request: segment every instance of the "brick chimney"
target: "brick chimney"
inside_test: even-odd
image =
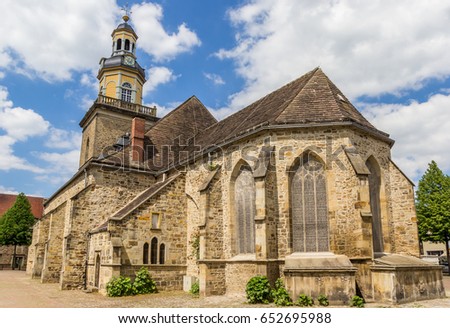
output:
[[[132,155],[132,161],[137,161],[142,163],[144,158],[144,144],[145,124],[145,120],[141,118],[135,117],[132,121],[131,137]]]

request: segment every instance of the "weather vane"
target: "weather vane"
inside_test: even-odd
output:
[[[121,8],[121,10],[125,12],[124,16],[122,17],[125,22],[127,22],[130,18],[130,16],[132,13],[128,3],[126,3],[124,7]]]

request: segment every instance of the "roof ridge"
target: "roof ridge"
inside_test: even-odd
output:
[[[312,78],[319,70],[321,71],[320,67],[319,66],[317,67],[308,73],[307,73],[295,80],[291,82],[290,83],[294,83],[295,81],[299,80],[306,75],[311,74],[307,80],[299,91],[296,96],[292,98],[290,102],[285,105],[284,107],[272,121],[276,122],[278,118],[295,100],[304,90],[306,85],[310,82]],[[286,83],[287,86],[289,83],[287,85]]]

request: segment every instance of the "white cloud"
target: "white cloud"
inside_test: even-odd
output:
[[[48,167],[46,168],[45,173],[37,176],[36,178],[37,180],[49,183],[53,185],[59,185],[66,182],[77,171],[79,163],[79,157],[80,153],[78,149],[75,149],[64,153],[46,152],[36,153],[35,156],[44,161],[48,163]]]
[[[15,194],[13,195],[19,194],[19,192],[12,188],[8,187],[7,187],[0,185],[0,193],[7,194]]]
[[[450,154],[449,150],[450,140],[450,95],[446,94],[438,94],[432,96],[425,102],[420,103],[415,101],[407,105],[391,104],[375,104],[367,105],[360,104],[365,107],[363,114],[379,129],[389,132],[391,136],[396,142],[392,151],[394,159],[408,176],[417,182],[427,168],[431,160],[435,160],[443,171],[450,170]]]
[[[132,6],[132,21],[139,36],[138,45],[140,47],[157,61],[171,60],[178,54],[191,51],[194,47],[199,46],[201,42],[196,33],[192,31],[183,23],[179,26],[176,33],[170,33],[165,30],[162,24],[163,10],[159,4],[149,3],[144,3],[140,4],[136,4]]]
[[[25,159],[21,158],[17,156],[13,153],[13,147],[16,142],[15,139],[7,135],[0,135],[0,156],[1,160],[0,163],[0,170],[6,171],[15,170],[22,170],[29,171],[35,173],[43,173],[44,170],[35,165],[31,164]]]
[[[354,98],[363,95],[379,95],[385,93],[398,93],[409,88],[420,88],[429,78],[442,78],[450,75],[450,57],[447,52],[450,47],[450,36],[448,32],[450,13],[450,2],[435,0],[426,2],[417,0],[381,1],[364,2],[353,0],[324,1],[262,0],[254,0],[229,12],[229,17],[236,29],[236,47],[232,49],[221,49],[216,55],[223,59],[232,59],[236,64],[238,74],[244,78],[247,84],[244,90],[230,97],[230,107],[235,109],[240,108],[317,66],[321,66],[330,77],[349,97]]]
[[[25,109],[18,107],[6,108],[0,109],[0,128],[6,131],[7,135],[17,140],[24,141],[30,137],[39,136],[46,134],[50,125],[42,116],[30,109]]]
[[[161,84],[164,84],[176,80],[178,76],[174,75],[172,70],[166,67],[162,66],[158,66],[152,67],[148,70],[148,80],[144,86],[143,94],[144,96],[155,89]]]
[[[29,1],[1,0],[0,5],[0,12],[4,13],[0,22],[0,32],[2,39],[0,46],[0,67],[10,67],[15,71],[30,76],[38,76],[50,81],[70,79],[72,70],[94,69],[106,49],[110,48],[110,34],[119,12],[115,0],[78,1],[74,0],[63,0],[55,1],[51,0]]]
[[[65,149],[78,149],[81,145],[81,138],[82,136],[80,132],[70,131],[59,129],[53,127],[50,128],[49,137],[45,142],[45,146],[50,148]]]
[[[209,80],[213,82],[213,84],[218,85],[224,85],[225,83],[225,82],[221,76],[216,74],[210,73],[204,73],[204,76]]]

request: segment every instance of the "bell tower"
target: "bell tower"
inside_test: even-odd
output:
[[[143,85],[146,81],[144,69],[137,63],[136,50],[136,44],[138,37],[129,22],[130,18],[130,13],[128,9],[124,9],[125,13],[123,20],[112,32],[112,52],[109,58],[101,58],[97,77],[99,81],[99,96],[80,122],[80,126],[83,130],[80,157],[80,168],[85,164],[91,161],[96,161],[105,156],[105,152],[118,145],[119,140],[126,140],[131,142],[122,142],[124,147],[129,144],[136,148],[136,140],[142,147],[145,133],[158,119],[156,115],[156,107],[142,106]],[[137,134],[136,126],[140,127]]]
[[[142,104],[142,89],[145,82],[146,82],[144,69],[138,63],[136,59],[136,44],[138,37],[132,27],[128,24],[129,18],[129,12],[127,9],[125,15],[122,17],[123,21],[112,33],[112,55],[108,58],[102,58],[100,61],[100,68],[97,77],[99,81],[99,94],[111,98],[119,99],[131,103]]]

